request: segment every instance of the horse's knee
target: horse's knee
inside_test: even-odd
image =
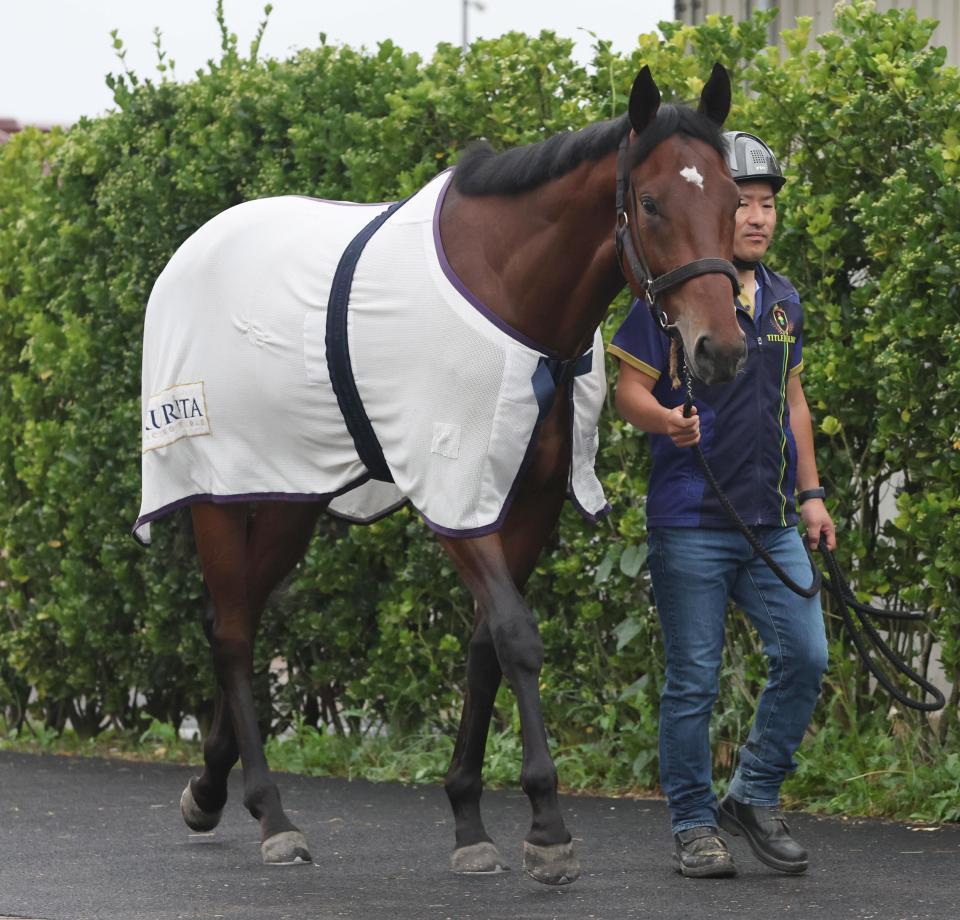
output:
[[[252,640],[224,630],[216,624],[211,632],[210,646],[215,669],[222,686],[226,687],[230,678],[245,674],[252,674],[253,656]]]
[[[544,649],[536,622],[527,610],[522,616],[516,616],[502,622],[493,627],[493,638],[501,667],[506,674],[538,675],[543,665]]]

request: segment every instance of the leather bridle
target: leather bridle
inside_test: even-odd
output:
[[[666,316],[657,306],[657,298],[664,291],[704,274],[725,274],[731,282],[735,299],[741,293],[737,270],[732,262],[718,258],[706,258],[694,260],[660,275],[654,275],[644,254],[638,236],[635,247],[626,205],[628,196],[633,199],[635,216],[636,212],[636,201],[630,180],[629,142],[631,133],[628,129],[621,141],[618,153],[616,191],[616,212],[615,245],[620,269],[629,284],[631,275],[640,289],[633,292],[646,300],[654,318],[663,329],[669,333],[674,330],[668,324]]]

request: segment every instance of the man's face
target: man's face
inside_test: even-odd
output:
[[[763,181],[739,182],[739,205],[736,215],[736,224],[734,242],[734,253],[737,258],[749,262],[758,262],[763,258],[772,241],[776,220],[775,196],[771,184]]]

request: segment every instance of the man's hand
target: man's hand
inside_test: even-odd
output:
[[[668,412],[666,424],[666,433],[672,440],[676,447],[681,448],[691,447],[700,441],[700,425],[696,406],[692,406],[690,418],[685,418],[683,414],[683,406],[678,406]]]
[[[835,527],[822,499],[812,498],[804,502],[800,507],[800,514],[805,525],[808,544],[814,550],[818,547],[821,534],[826,537],[827,547],[831,551],[836,548],[836,542]]]

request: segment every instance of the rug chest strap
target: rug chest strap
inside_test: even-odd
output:
[[[325,343],[329,376],[339,407],[360,459],[373,479],[385,482],[394,481],[357,389],[352,369],[347,332],[349,300],[356,266],[366,245],[383,223],[404,204],[405,199],[393,204],[360,230],[343,252],[334,276],[328,301]]]

